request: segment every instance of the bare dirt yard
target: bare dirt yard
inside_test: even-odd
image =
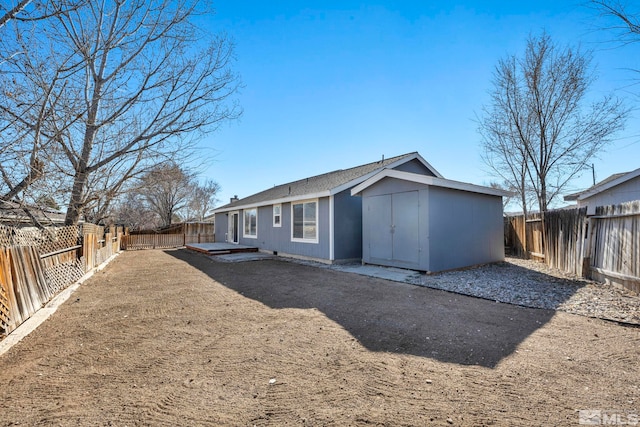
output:
[[[105,269],[92,277],[46,322],[0,357],[0,424],[5,425],[192,425],[231,426],[298,425],[321,426],[523,425],[578,426],[579,410],[600,410],[626,423],[640,412],[640,329],[557,311],[527,308],[411,285],[277,260],[225,264],[186,250],[164,251],[124,252]]]

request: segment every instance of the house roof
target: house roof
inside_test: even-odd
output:
[[[471,192],[496,196],[510,196],[514,193],[504,190],[467,183],[445,179],[440,177],[434,177],[407,172],[389,169],[384,169],[355,187],[351,191],[351,195],[359,195],[362,191],[383,179],[387,177],[434,186]]]
[[[33,220],[25,213],[24,208],[26,207],[29,211],[37,220],[47,224],[63,224],[65,220],[65,213],[44,207],[28,206],[23,206],[15,202],[0,200],[0,223],[13,225],[22,224],[30,224]]]
[[[347,169],[342,169],[311,177],[279,185],[233,202],[215,209],[214,214],[233,210],[313,198],[331,196],[360,183],[381,170],[388,168],[393,168],[415,159],[421,163],[438,177],[443,177],[416,152],[402,155],[365,164]]]
[[[640,176],[640,167],[634,171],[614,174],[603,180],[591,187],[583,191],[571,194],[564,197],[564,201],[572,201],[583,200],[605,191],[637,177]]]

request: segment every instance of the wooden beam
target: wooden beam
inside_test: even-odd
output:
[[[594,271],[603,275],[608,276],[612,278],[618,279],[640,284],[640,277],[622,274],[596,267],[591,266],[591,271]]]

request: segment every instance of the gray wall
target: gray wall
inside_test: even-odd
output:
[[[318,243],[291,242],[291,203],[283,203],[281,211],[281,227],[273,227],[273,205],[258,207],[257,239],[243,237],[243,219],[244,211],[240,209],[240,231],[239,244],[254,247],[268,251],[275,251],[289,254],[322,259],[329,259],[329,201],[328,197],[318,199]],[[216,241],[223,242],[227,227],[227,214],[216,214]]]
[[[335,238],[334,243],[334,260],[361,259],[362,255],[362,198],[350,196],[350,189],[339,193],[334,196],[334,234]]]
[[[215,242],[225,242],[225,237],[228,232],[228,217],[226,213],[216,213],[214,221],[215,223]]]
[[[501,197],[436,187],[431,187],[429,201],[430,271],[439,271],[504,260],[503,219]]]
[[[363,261],[368,263],[409,268],[434,272],[491,262],[504,260],[502,209],[502,201],[500,197],[438,187],[390,178],[385,178],[363,191]],[[401,230],[402,224],[395,224],[393,232],[384,224],[392,215],[410,224],[409,229]],[[418,252],[413,257],[401,252],[406,249]],[[385,250],[374,245],[392,245],[394,250]],[[407,240],[405,247],[397,240],[399,236]],[[408,209],[414,212],[394,212],[395,209]],[[385,204],[393,204],[393,209],[389,210]],[[393,199],[396,194],[404,196]]]
[[[628,181],[603,192],[586,199],[578,202],[578,207],[588,206],[587,215],[594,215],[596,206],[614,205],[629,201],[640,200],[640,177],[637,177]]]
[[[416,159],[410,161],[402,164],[393,169],[396,170],[424,175],[431,176],[435,176],[426,166]]]

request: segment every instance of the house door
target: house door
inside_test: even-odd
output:
[[[397,193],[387,195],[375,196],[367,198],[367,209],[370,258],[380,260],[392,261],[404,264],[418,264],[420,247],[419,240],[419,200],[417,191]]]
[[[228,227],[227,242],[237,244],[239,243],[239,212],[230,212],[228,218]]]

